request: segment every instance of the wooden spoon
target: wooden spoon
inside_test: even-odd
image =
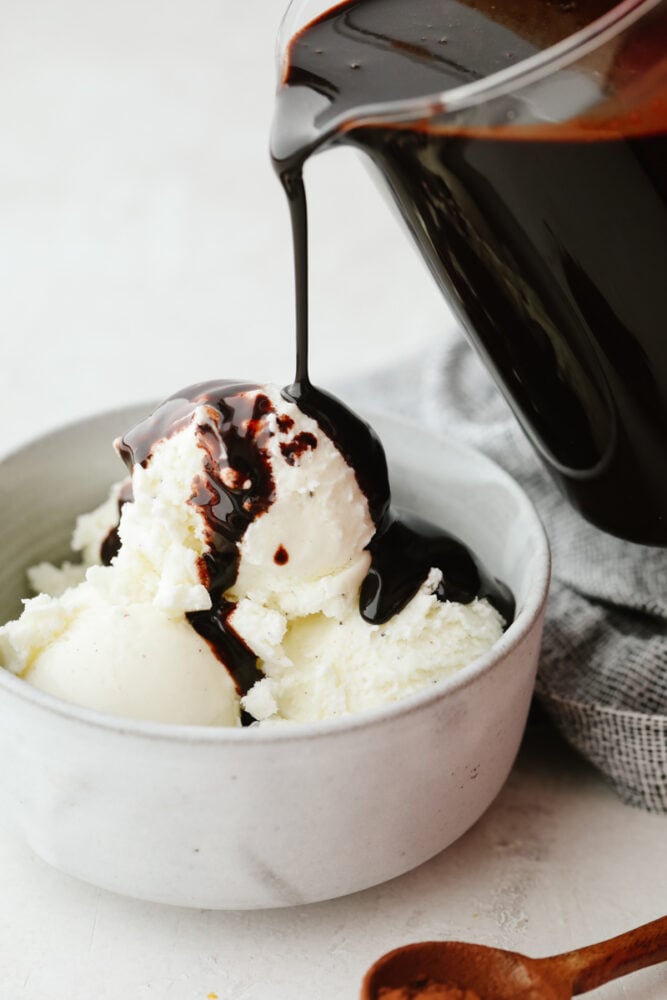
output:
[[[603,942],[548,958],[534,959],[515,952],[455,941],[425,942],[403,946],[383,955],[367,972],[362,985],[361,1000],[378,1000],[380,988],[399,988],[430,981],[473,991],[483,1000],[564,1000],[589,991],[616,978],[657,963],[667,960],[667,915],[652,922]]]

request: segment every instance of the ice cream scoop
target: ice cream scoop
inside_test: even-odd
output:
[[[236,725],[239,715],[239,699],[231,679],[207,645],[185,620],[171,617],[153,605],[122,606],[102,602],[84,607],[57,641],[49,643],[36,658],[28,674],[29,683],[49,694],[118,716],[164,722],[176,721],[202,725]]]

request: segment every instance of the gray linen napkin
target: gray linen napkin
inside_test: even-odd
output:
[[[667,812],[667,550],[631,544],[611,537],[588,524],[567,503],[541,465],[505,401],[479,358],[454,328],[415,357],[361,379],[340,383],[333,387],[351,406],[404,416],[485,452],[519,481],[535,503],[547,530],[553,552],[553,577],[537,686],[538,696],[564,737],[599,769],[626,802],[656,812]]]

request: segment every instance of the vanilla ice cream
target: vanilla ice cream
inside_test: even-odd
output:
[[[436,529],[392,512],[384,453],[369,427],[334,399],[311,388],[309,396],[297,400],[277,387],[212,381],[177,393],[115,445],[131,471],[131,481],[118,485],[99,509],[79,519],[72,543],[82,562],[36,566],[29,575],[40,595],[26,602],[22,617],[0,628],[0,663],[35,686],[61,698],[112,714],[169,722],[216,725],[318,720],[346,715],[395,701],[456,671],[495,643],[512,611],[503,587],[488,577],[465,547]]]

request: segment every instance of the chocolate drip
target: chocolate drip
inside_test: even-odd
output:
[[[289,560],[289,554],[283,545],[279,545],[274,554],[274,562],[278,565],[286,565]]]
[[[166,400],[153,414],[124,437],[117,448],[130,469],[136,464],[146,465],[158,443],[181,430],[194,419],[198,420],[198,443],[203,452],[203,470],[194,483],[190,503],[203,511],[209,550],[201,560],[200,570],[202,581],[211,595],[211,610],[188,613],[187,618],[233,676],[239,694],[244,694],[262,675],[257,666],[257,657],[243,642],[228,622],[233,606],[223,596],[236,579],[239,561],[239,544],[249,524],[269,508],[274,498],[274,484],[265,450],[271,431],[263,418],[275,408],[258,385],[228,381],[210,381],[188,387]]]
[[[108,566],[118,553],[120,549],[121,543],[119,532],[119,526],[118,523],[112,527],[103,541],[100,548],[100,559],[103,565]],[[127,479],[122,484],[120,488],[117,503],[118,521],[119,523],[124,505],[133,500],[133,491],[131,479]]]
[[[236,605],[225,600],[220,591],[216,590],[212,595],[212,608],[207,611],[190,612],[186,616],[195,630],[208,644],[228,670],[233,679],[239,694],[244,695],[263,675],[257,665],[257,656],[237,634],[230,623],[229,618]],[[244,724],[254,721],[251,717],[245,716]]]
[[[145,467],[152,455],[154,447],[163,440],[170,437],[188,424],[198,406],[210,406],[219,411],[222,416],[232,417],[239,406],[239,419],[246,419],[251,415],[248,411],[248,400],[243,394],[256,391],[262,387],[253,383],[230,380],[211,380],[188,386],[169,397],[146,419],[125,435],[117,444],[117,450],[130,471],[136,463]]]
[[[274,498],[274,485],[265,449],[270,432],[262,418],[274,409],[271,402],[254,384],[229,381],[211,381],[190,386],[170,397],[146,420],[124,437],[119,445],[119,452],[130,469],[136,464],[146,465],[158,443],[184,428],[202,407],[197,441],[204,452],[204,472],[196,480],[190,503],[203,510],[210,552],[204,557],[203,579],[211,593],[222,593],[234,583],[238,569],[238,546],[249,524],[268,509]]]
[[[368,623],[381,624],[397,613],[414,597],[432,568],[442,570],[442,580],[436,592],[439,599],[469,603],[478,598],[487,598],[501,614],[508,626],[514,618],[514,601],[507,587],[492,577],[463,543],[420,519],[392,508],[388,473],[384,449],[371,427],[332,395],[312,385],[308,370],[308,243],[307,204],[302,175],[303,162],[317,146],[309,129],[309,141],[300,143],[295,138],[302,133],[302,111],[296,104],[291,115],[292,87],[300,89],[307,85],[331,99],[330,118],[349,94],[340,78],[329,88],[312,73],[301,74],[292,64],[288,70],[287,87],[279,97],[279,108],[272,141],[273,161],[289,202],[294,246],[297,350],[295,382],[283,390],[283,397],[297,404],[331,438],[354,471],[361,490],[367,498],[376,533],[370,545],[371,567],[361,589],[360,612]],[[295,48],[308,50],[308,58],[318,59],[320,30],[329,31],[326,17],[310,26],[295,44]],[[340,4],[333,13],[336,30],[343,26],[343,37],[355,35],[351,20],[364,3]],[[333,44],[335,65],[340,68],[340,53]],[[326,125],[321,125],[322,142],[326,133]],[[353,63],[348,59],[347,72]],[[332,61],[325,57],[324,66]]]
[[[393,508],[369,545],[372,559],[370,569],[362,585],[360,599],[360,611],[364,620],[374,624],[382,624],[401,611],[414,596],[433,568],[441,570],[442,578],[435,592],[439,600],[467,604],[476,599],[486,598],[499,612],[507,624],[512,622],[515,611],[515,602],[508,588],[490,575],[470,549],[453,536],[409,512]]]
[[[508,626],[512,622],[515,611],[514,600],[508,588],[490,575],[475,555],[459,540],[424,520],[392,506],[388,473],[384,449],[372,428],[334,396],[315,387],[306,380],[283,389],[283,396],[299,405],[301,410],[317,421],[322,430],[333,440],[355,473],[359,486],[367,498],[376,533],[368,547],[371,555],[371,566],[362,586],[360,598],[360,614],[370,624],[382,624],[402,610],[416,594],[432,568],[438,568],[444,576],[435,593],[440,601],[455,601],[466,604],[485,597],[499,612]]]
[[[390,501],[390,488],[385,454],[381,443],[371,427],[333,395],[314,386],[305,379],[283,389],[283,396],[290,401],[296,403],[301,411],[316,421],[324,433],[332,439],[347,462],[353,469],[360,487],[368,501],[371,517],[376,525],[381,523],[387,512]]]
[[[313,450],[317,447],[317,439],[315,435],[309,432],[299,432],[290,442],[281,445],[281,451],[287,463],[293,466],[297,461],[306,451]]]

